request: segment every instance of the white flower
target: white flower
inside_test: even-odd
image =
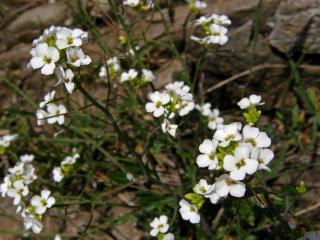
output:
[[[126,174],[126,178],[130,181],[135,181],[136,180],[132,173],[127,172],[129,173]]]
[[[237,123],[231,123],[233,124],[224,125],[215,132],[214,137],[216,139],[222,143],[218,144],[223,147],[225,147],[229,145],[231,141],[239,141],[241,140],[241,136],[239,132],[239,128],[241,128],[241,124]]]
[[[29,193],[29,190],[27,186],[23,181],[24,180],[19,180],[12,183],[12,187],[8,189],[7,194],[9,197],[14,198],[13,204],[16,205],[18,205],[21,201],[22,196],[26,197]]]
[[[62,28],[58,26],[50,26],[50,27],[44,30],[42,35],[38,38],[33,41],[32,46],[34,47],[39,44],[42,43],[46,43],[51,40],[50,39],[54,40],[56,32],[60,29]]]
[[[60,58],[59,51],[55,48],[50,46],[50,48],[47,43],[41,43],[37,45],[36,46],[36,47],[31,49],[30,53],[31,53],[32,57],[29,63],[29,64],[33,69],[37,69],[41,68],[41,73],[45,75],[49,75],[53,73],[56,66],[55,64],[59,59]]]
[[[47,210],[47,209],[52,207],[55,203],[55,199],[54,197],[50,197],[51,192],[47,190],[42,190],[41,192],[41,196],[36,195],[31,198],[31,204],[34,208],[35,206],[35,212],[40,215],[44,214]]]
[[[188,113],[194,109],[195,105],[196,104],[192,101],[183,101],[181,104],[181,106],[179,112],[179,116],[183,117],[184,116],[188,114]]]
[[[131,7],[136,7],[140,4],[140,0],[124,0],[123,3],[125,5],[127,5]]]
[[[59,49],[64,49],[70,47],[79,47],[82,45],[83,41],[83,36],[84,36],[88,35],[83,31],[80,29],[74,29],[72,30],[65,27],[61,27],[56,33],[56,35],[57,41],[56,39],[56,44]]]
[[[154,117],[159,117],[164,114],[165,110],[165,109],[164,105],[168,104],[170,102],[170,98],[168,94],[164,93],[161,93],[157,91],[150,94],[149,93],[149,97],[152,102],[147,103],[145,107],[147,112],[151,113],[152,112]]]
[[[10,188],[11,189],[13,188],[11,178],[12,175],[8,175],[6,176],[5,176],[3,181],[4,181],[0,186],[0,188],[1,196],[4,197],[6,196]]]
[[[192,223],[195,224],[200,222],[200,214],[198,213],[198,209],[192,204],[183,199],[179,202],[180,207],[179,211],[181,215],[181,216],[184,220],[188,220]]]
[[[246,125],[243,129],[242,136],[243,134],[243,140],[244,142],[249,144],[253,147],[260,148],[266,148],[270,146],[271,144],[271,140],[267,135],[265,132],[260,132],[258,128],[254,127],[249,126],[251,125]]]
[[[107,63],[107,66],[112,67],[113,71],[117,72],[120,71],[121,68],[119,59],[117,57],[113,57],[113,58],[108,59],[106,63]]]
[[[57,124],[62,125],[64,122],[65,118],[64,114],[68,113],[66,107],[62,104],[57,105],[55,104],[51,104],[47,106],[47,122],[50,124],[59,123]]]
[[[243,197],[245,194],[246,188],[245,184],[239,181],[231,179],[229,175],[225,174],[222,174],[218,179],[215,184],[215,192],[221,197],[227,197],[229,193],[231,196],[238,197]]]
[[[49,92],[45,95],[44,100],[45,101],[40,102],[39,107],[42,108],[49,103],[53,102],[54,101],[54,97],[56,92],[54,91],[50,91],[52,92]]]
[[[209,43],[224,45],[228,40],[228,38],[226,34],[228,32],[227,28],[224,27],[216,24],[212,24],[211,26],[210,24],[210,29],[211,35],[204,38],[204,42],[207,44],[211,44]]]
[[[220,113],[218,109],[213,109],[213,111],[211,111],[211,112],[208,116],[208,128],[212,130],[214,130],[218,128],[222,125],[224,121],[222,117],[219,117]]]
[[[248,97],[250,98],[244,98],[242,99],[237,103],[240,108],[243,109],[244,109],[255,106],[262,105],[265,103],[263,102],[261,102],[261,96],[255,95],[253,94]]]
[[[105,65],[104,65],[100,67],[99,76],[100,78],[107,77],[107,69]]]
[[[62,167],[64,165],[71,165],[75,164],[76,160],[81,157],[80,156],[78,153],[76,153],[72,156],[69,156],[65,158],[64,159],[61,163]]]
[[[24,222],[24,226],[26,230],[27,230],[31,229],[33,233],[39,234],[41,231],[43,227],[41,223],[42,222],[40,222],[34,218],[30,216],[23,218]]]
[[[54,240],[62,240],[61,236],[58,234],[57,236],[56,234]]]
[[[242,180],[245,178],[246,174],[252,174],[257,171],[258,165],[258,161],[255,159],[250,158],[250,150],[246,147],[237,147],[234,152],[234,156],[230,155],[227,155],[224,157],[223,166],[225,170],[230,172],[230,177],[235,180]]]
[[[134,79],[138,76],[138,72],[134,69],[131,69],[127,72],[123,72],[121,75],[120,82],[130,81]]]
[[[212,185],[208,184],[206,180],[204,179],[202,179],[195,185],[194,189],[195,193],[206,196],[207,198],[210,193],[211,193],[213,189]]]
[[[55,69],[57,70],[55,71],[58,78],[58,82],[57,85],[63,83],[64,83],[65,86],[67,90],[71,95],[74,89],[75,85],[72,81],[74,77],[74,74],[71,69],[66,69],[66,72],[61,66]]]
[[[152,71],[146,69],[142,69],[142,77],[145,82],[152,82],[156,80],[156,78]]]
[[[197,104],[196,103],[195,107],[202,115],[207,117],[208,116],[211,114],[211,105],[210,103],[206,103],[201,105]]]
[[[199,10],[203,9],[207,7],[207,3],[199,0],[196,0],[195,3],[195,7]]]
[[[217,191],[212,191],[214,192],[211,192],[208,196],[210,200],[211,203],[213,204],[217,204],[219,201],[221,197],[215,192]],[[215,184],[214,185],[213,183],[212,188],[215,189]]]
[[[231,21],[226,15],[222,15],[212,14],[211,18],[213,19],[214,23],[222,26],[231,25]]]
[[[190,9],[194,9],[194,8],[198,10],[200,10],[206,8],[207,6],[206,2],[198,0],[187,0],[188,4],[189,2],[189,7]]]
[[[5,148],[9,147],[12,141],[14,141],[18,136],[18,134],[13,134],[11,135],[5,135],[0,137],[0,146],[4,147]]]
[[[46,121],[47,116],[48,118],[48,113],[41,109],[39,110],[37,110],[36,115],[37,121],[37,125],[40,126],[44,124]]]
[[[208,167],[209,170],[217,169],[218,167],[218,158],[216,154],[216,150],[218,145],[218,141],[214,139],[213,140],[205,139],[199,147],[199,150],[202,154],[197,157],[197,165],[202,168]]]
[[[53,172],[52,170],[53,176],[53,178],[55,182],[61,182],[64,177],[64,175],[61,169],[61,167],[54,167]]]
[[[195,20],[195,26],[202,25],[204,25],[212,21],[212,17],[210,16],[211,17],[205,16],[201,16],[201,17]]]
[[[26,155],[21,155],[20,158],[21,162],[25,163],[29,163],[33,161],[35,156],[31,154],[24,154]]]
[[[175,238],[175,237],[172,233],[168,233],[164,235],[163,240],[174,240]]]
[[[31,184],[36,178],[37,180],[37,177],[34,172],[35,172],[35,168],[30,164],[26,164],[28,165],[24,165],[24,171],[22,177],[24,181],[25,184]]]
[[[150,225],[152,228],[151,232],[150,230],[150,235],[154,237],[158,235],[160,233],[166,233],[168,231],[169,227],[168,221],[168,217],[164,215],[161,215],[159,218],[157,217],[156,216],[150,224]]]
[[[90,64],[92,60],[91,59],[88,55],[85,55],[80,47],[75,47],[73,48],[67,48],[66,51],[68,62],[70,64],[76,67],[80,67],[80,65],[86,65]]]
[[[258,164],[258,169],[263,169],[268,171],[272,171],[271,170],[267,165],[273,160],[274,156],[274,154],[272,150],[268,149],[260,149],[256,148],[252,150],[251,154],[251,158],[255,159],[257,160],[259,165]]]
[[[162,128],[163,133],[164,133],[168,132],[171,136],[175,137],[176,135],[176,131],[178,127],[178,125],[174,124],[172,124],[168,121],[170,120],[165,119],[164,120],[161,126]]]

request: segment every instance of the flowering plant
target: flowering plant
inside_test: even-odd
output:
[[[172,15],[173,0],[166,4],[157,1],[133,0],[114,1],[108,0],[108,13],[102,12],[99,21],[93,18],[81,1],[76,1],[81,20],[81,27],[51,26],[43,30],[41,35],[30,46],[30,58],[27,65],[31,74],[36,74],[46,86],[44,91],[39,91],[41,96],[30,96],[15,86],[15,91],[25,98],[32,108],[21,105],[11,112],[26,113],[26,117],[13,120],[5,120],[1,127],[10,129],[11,134],[1,134],[0,143],[1,167],[3,176],[0,187],[1,197],[10,199],[10,206],[15,208],[23,227],[21,237],[36,235],[48,237],[52,239],[110,239],[144,239],[148,238],[162,240],[187,239],[264,239],[265,234],[270,234],[270,239],[292,239],[301,234],[290,221],[289,208],[298,202],[289,199],[292,195],[297,198],[307,190],[304,183],[283,190],[286,196],[272,185],[278,179],[283,153],[278,151],[274,122],[266,123],[265,105],[271,104],[266,94],[259,95],[246,92],[248,96],[241,99],[240,94],[219,97],[205,93],[204,88],[211,84],[209,75],[205,75],[206,53],[217,54],[235,36],[228,33],[232,30],[231,20],[227,15],[207,12],[211,1],[189,0],[179,2],[188,13],[183,28],[176,31]],[[163,27],[164,33],[150,40],[145,32],[138,35],[134,23],[149,20]],[[98,28],[101,18],[116,39],[115,46],[110,46]],[[179,61],[182,66],[167,79],[163,76],[169,72],[166,63]],[[183,43],[176,41],[176,35],[181,32],[185,36]],[[130,228],[134,232],[125,236],[122,226]],[[54,227],[48,226],[47,222],[54,222]],[[98,46],[99,51],[91,50]]]

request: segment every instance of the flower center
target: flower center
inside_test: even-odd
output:
[[[67,36],[66,40],[67,40],[68,45],[71,45],[73,42],[73,38],[71,36]]]
[[[49,56],[44,56],[43,59],[44,62],[48,64],[50,64],[52,60]]]
[[[225,179],[225,181],[228,186],[235,185],[237,182],[231,179]]]
[[[70,57],[72,58],[71,59],[70,58],[71,62],[75,62],[80,59],[79,58],[77,55],[74,55]]]
[[[41,199],[40,202],[42,206],[46,206],[47,204],[46,200],[45,199]]]
[[[212,160],[212,162],[215,158],[215,152],[212,151],[209,156],[210,160]]]
[[[249,138],[245,139],[246,144],[247,143],[249,143],[254,147],[256,147],[257,143],[256,143],[255,139],[251,138]]]
[[[246,164],[245,160],[242,158],[237,164],[236,162],[236,166],[239,170],[242,166],[243,168]]]
[[[163,224],[159,224],[158,227],[159,230],[161,228],[165,226]]]
[[[161,101],[157,101],[155,105],[157,107],[155,108],[160,108],[162,104],[162,102]]]
[[[203,186],[201,186],[199,190],[203,193],[207,192],[206,191],[206,188]]]
[[[225,141],[229,141],[235,138],[235,135],[234,134],[230,134],[225,137]]]

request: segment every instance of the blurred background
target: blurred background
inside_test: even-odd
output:
[[[207,0],[208,6],[203,13],[227,14],[232,21],[229,34],[229,42],[221,48],[208,51],[200,70],[200,77],[197,83],[197,93],[199,98],[211,102],[222,110],[226,116],[234,109],[238,100],[242,97],[252,93],[261,95],[266,103],[264,110],[263,126],[273,130],[271,138],[275,147],[278,163],[273,166],[275,176],[270,181],[276,189],[286,184],[296,186],[303,182],[307,187],[307,192],[286,206],[288,211],[298,200],[302,210],[296,213],[300,224],[315,224],[315,228],[320,228],[319,202],[320,190],[319,145],[320,106],[320,0]],[[89,32],[89,43],[84,46],[86,53],[92,57],[95,65],[93,71],[97,76],[88,87],[93,90],[96,97],[100,97],[103,92],[100,87],[103,83],[98,77],[99,67],[105,60],[105,48],[111,49],[120,47],[118,39],[123,33],[113,24],[107,0],[57,0],[53,1],[33,0],[0,0],[0,103],[1,129],[17,126],[25,121],[18,117],[4,120],[8,109],[15,111],[35,111],[25,94],[38,103],[54,82],[27,67],[32,41],[40,35],[45,28],[51,25],[62,25],[82,28]],[[133,35],[143,47],[145,41],[169,42],[173,39],[177,49],[190,68],[190,74],[194,74],[195,64],[203,51],[198,44],[190,42],[189,37],[193,31],[189,9],[185,1],[173,1],[159,0],[163,16],[157,12],[146,13],[137,17],[135,12],[126,11],[125,15]],[[149,46],[148,64],[157,76],[156,88],[159,88],[172,81],[185,69],[180,58],[176,58],[166,47],[153,48]],[[0,198],[0,229],[8,230],[21,229],[9,200]],[[130,222],[110,230],[116,239],[140,239],[143,233]],[[70,216],[69,232],[77,232],[77,226],[85,225],[91,216],[88,212],[75,210]],[[114,202],[129,202],[136,197],[132,194],[125,192],[115,196]],[[58,231],[59,226],[48,218],[45,223],[47,231]],[[115,215],[120,215],[129,210],[119,207],[113,209]],[[167,22],[172,39],[168,39],[167,29],[162,22],[163,18]],[[298,224],[296,219],[288,216],[288,220],[292,226]],[[0,235],[1,240],[17,238]],[[172,172],[169,181],[177,181]],[[94,239],[110,239],[104,235]],[[97,214],[92,217],[97,220],[101,216]],[[35,121],[27,124],[35,126]]]

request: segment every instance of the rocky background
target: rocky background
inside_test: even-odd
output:
[[[208,0],[208,7],[203,13],[220,13],[230,16],[232,23],[229,34],[229,42],[222,48],[209,50],[202,65],[197,89],[201,97],[216,103],[220,108],[227,109],[245,94],[253,92],[262,94],[267,103],[266,108],[271,117],[276,115],[277,110],[284,109],[286,114],[290,115],[297,89],[302,85],[305,92],[311,89],[320,100],[320,0]],[[40,100],[48,84],[38,73],[27,68],[32,40],[39,36],[43,29],[51,25],[65,25],[85,27],[76,1],[10,0],[0,0],[0,77],[8,76],[29,95]],[[188,40],[193,31],[191,24],[186,24],[186,20],[190,18],[188,6],[182,1],[175,1],[174,7],[168,8],[167,1],[161,0],[162,14],[156,13],[147,14],[136,21],[132,30],[136,38],[169,42],[168,35],[161,19],[166,19],[175,44],[183,57],[187,57],[189,52],[197,57],[188,61],[192,69],[203,51],[200,46]],[[109,8],[107,0],[83,1],[86,11],[95,19],[99,34],[99,40],[111,48],[118,46],[118,36],[122,33],[113,27],[108,17]],[[153,50],[149,63],[158,75],[156,86],[160,87],[174,79],[177,72],[182,71],[184,67],[179,58],[174,58],[173,54],[161,49],[157,51]],[[318,142],[312,154],[305,148],[312,143],[310,132],[310,122],[306,122],[300,137],[298,149],[291,152],[290,143],[286,148],[289,154],[285,164],[308,163],[316,160],[320,149]],[[320,184],[313,179],[320,171],[315,168],[311,168],[299,175],[286,176],[280,181],[290,183],[301,179],[313,186],[311,192],[305,196],[306,206],[316,202],[315,196],[319,196]],[[0,110],[17,103],[8,84],[0,80]],[[86,48],[87,53],[92,56],[97,66],[102,63],[103,55],[96,36],[91,33],[91,39]],[[0,215],[1,229],[20,228],[15,219],[7,220],[11,212],[5,200],[0,199],[0,208],[6,213],[4,219]],[[126,226],[113,232],[119,239],[139,239],[140,235],[133,226]],[[74,217],[74,225],[84,225],[88,216],[86,212]],[[275,121],[280,134],[286,131],[286,121]],[[130,201],[134,196],[119,196],[115,201]],[[300,73],[298,78],[291,77],[295,69]],[[128,12],[128,22],[135,16],[133,12]],[[279,140],[278,144],[279,148],[285,144]],[[52,231],[56,230],[59,226],[52,226]],[[2,237],[0,234],[0,239],[16,239]],[[116,214],[121,214],[121,210],[117,209]],[[96,84],[98,94],[99,79]],[[310,212],[310,217],[314,217],[314,212]],[[319,112],[320,106],[313,110]],[[319,131],[315,137],[319,139]]]

